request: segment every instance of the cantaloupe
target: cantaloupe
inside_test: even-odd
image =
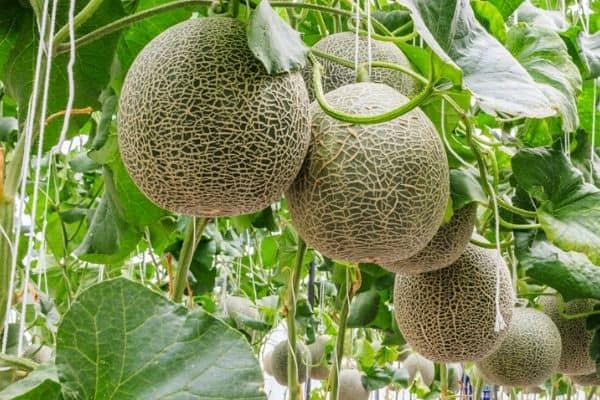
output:
[[[596,366],[594,361],[589,354],[589,348],[592,340],[593,332],[586,329],[586,318],[572,319],[567,319],[562,317],[559,312],[557,303],[558,299],[554,296],[545,295],[540,297],[539,303],[542,307],[544,312],[551,318],[557,327],[560,333],[562,344],[562,352],[560,362],[557,370],[563,374],[572,375],[587,375],[595,372]],[[566,314],[575,314],[588,312],[593,310],[596,301],[589,299],[575,299],[564,304],[564,310]]]
[[[187,20],[168,29],[155,38],[141,51],[127,73],[119,100],[118,121],[118,140],[123,161],[135,183],[149,199],[161,207],[177,213],[200,216],[227,216],[258,211],[277,200],[299,171],[307,150],[310,138],[309,102],[304,81],[300,72],[270,76],[249,49],[244,27],[233,18],[212,17]]]
[[[223,307],[228,316],[234,320],[243,322],[243,320],[260,320],[261,318],[260,313],[256,305],[249,299],[245,297],[237,296],[227,296],[224,301]]]
[[[272,357],[272,352],[270,351],[266,353],[265,353],[263,357],[263,367],[265,372],[269,375],[273,376],[273,372]]]
[[[581,386],[595,386],[600,385],[600,376],[595,372],[593,372],[593,373],[585,375],[578,375],[570,376],[572,382]]]
[[[314,102],[311,106],[312,122],[312,142],[306,159],[298,176],[286,194],[294,225],[303,239],[311,246],[330,258],[354,262],[385,263],[407,258],[417,253],[429,242],[440,226],[447,203],[449,192],[449,173],[447,160],[443,145],[432,123],[420,109],[415,109],[400,117],[388,122],[372,125],[359,125],[340,122],[325,114]],[[355,114],[379,114],[405,103],[408,99],[387,85],[372,83],[358,83],[341,87],[327,94],[327,102],[342,111]]]
[[[369,396],[369,393],[362,383],[362,378],[360,373],[358,370],[349,368],[340,370],[338,378],[339,390],[339,400],[368,400]]]
[[[495,301],[497,272],[499,268],[500,286],[499,307],[504,320],[508,324],[511,320],[515,298],[507,267],[501,256],[494,250],[483,249],[469,244],[463,254],[454,264],[439,270],[418,274],[397,273],[394,290],[394,310],[398,326],[408,344],[429,360],[446,363],[472,361],[481,359],[496,349],[507,333],[507,328],[495,331],[496,309]]]
[[[484,359],[477,362],[476,366],[487,382],[508,387],[528,387],[542,384],[555,372],[559,364],[561,351],[561,338],[558,329],[551,319],[541,311],[529,308],[515,308],[508,334],[498,349]]]
[[[288,362],[288,352],[289,344],[286,339],[275,346],[272,352],[271,359],[271,365],[273,376],[279,384],[287,386],[288,382],[287,368]],[[298,382],[301,383],[305,382],[309,375],[308,372],[311,365],[311,356],[309,350],[305,344],[299,342],[298,341],[295,354],[299,357],[296,361],[298,376]]]
[[[312,46],[318,50],[354,63],[355,57],[356,35],[350,32],[340,32],[325,37]],[[419,91],[419,84],[414,78],[400,71],[383,68],[371,68],[370,81],[376,83],[382,83],[388,85],[407,97],[411,97]],[[328,60],[316,57],[323,66],[322,86],[325,93],[357,81],[355,68],[349,68]],[[371,40],[371,60],[393,63],[412,69],[409,61],[399,48],[394,43],[375,40]],[[360,36],[358,40],[358,63],[362,64],[368,62],[368,37]],[[307,67],[304,71],[304,76],[307,86],[310,100],[314,99],[311,68]]]
[[[325,357],[326,349],[327,344],[330,339],[330,335],[321,335],[316,338],[315,342],[310,344],[307,346],[311,354],[312,368],[311,366],[310,375],[312,379],[321,380],[325,380],[329,378],[330,368],[327,361]]]
[[[475,203],[471,203],[454,212],[454,214],[448,223],[441,226],[435,235],[426,247],[413,256],[407,259],[387,264],[381,266],[392,272],[419,273],[433,271],[448,266],[457,260],[464,251],[470,240],[474,227],[477,207]]]
[[[428,386],[432,384],[435,374],[435,366],[433,362],[429,360],[417,353],[413,353],[407,357],[403,364],[404,367],[408,373],[409,377],[409,382],[414,381],[417,377],[417,373],[420,374],[423,383]]]
[[[47,345],[31,344],[25,348],[23,353],[23,357],[28,358],[40,364],[46,363],[52,359],[53,349]]]

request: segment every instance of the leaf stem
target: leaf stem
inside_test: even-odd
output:
[[[185,232],[184,239],[178,261],[178,267],[175,278],[173,293],[173,301],[179,304],[182,300],[184,290],[187,286],[189,269],[193,258],[193,255],[202,236],[204,230],[209,221],[209,218],[203,218],[193,217],[191,221],[189,222]]]
[[[102,4],[104,0],[90,0],[73,19],[74,30],[76,30],[88,20],[97,10]],[[68,23],[63,26],[60,29],[55,35],[53,41],[53,49],[56,50],[59,45],[68,37],[69,33],[69,27]]]
[[[445,363],[441,363],[440,366],[440,396],[442,400],[447,400],[448,398],[448,369]]]
[[[351,286],[346,287],[346,292],[343,298],[342,308],[341,308],[334,356],[331,370],[329,380],[331,387],[331,395],[330,400],[338,400],[339,394],[339,386],[338,373],[340,369],[344,351],[345,334],[347,323],[347,319],[349,310]],[[350,278],[350,271],[346,267],[346,282],[349,282]]]
[[[289,400],[297,400],[301,398],[301,393],[300,386],[298,382],[298,371],[297,362],[304,362],[304,358],[302,354],[298,354],[297,336],[295,320],[296,314],[296,300],[299,289],[299,285],[304,256],[306,252],[306,244],[302,238],[298,237],[298,245],[294,267],[291,272],[286,293],[285,304],[287,311],[286,320],[287,318],[288,346],[288,359],[287,368],[289,396]]]
[[[499,205],[503,208],[517,215],[528,218],[536,218],[537,216],[536,212],[523,209],[515,206],[507,202],[500,197],[498,197],[497,200]]]
[[[0,354],[0,365],[4,366],[8,366],[17,367],[23,369],[27,371],[32,371],[40,365],[38,363],[28,359],[14,356],[6,354]]]
[[[395,36],[396,35],[400,33],[413,26],[413,22],[414,21],[410,20],[409,21],[405,23],[391,32],[391,34]]]
[[[433,81],[430,81],[424,89],[412,99],[398,107],[383,113],[375,115],[352,115],[336,109],[329,104],[325,98],[322,86],[321,77],[323,67],[311,55],[309,57],[311,61],[313,70],[313,81],[315,96],[323,111],[328,115],[338,120],[354,124],[376,124],[386,122],[401,116],[409,112],[424,102],[433,92]]]
[[[500,225],[506,228],[511,229],[518,230],[522,230],[537,229],[541,228],[541,224],[537,223],[527,224],[516,224],[506,221],[500,217],[499,219]]]

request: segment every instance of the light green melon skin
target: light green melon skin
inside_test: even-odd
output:
[[[556,325],[560,333],[562,342],[562,352],[560,362],[557,370],[563,374],[572,375],[585,375],[592,374],[596,369],[595,363],[589,354],[589,348],[592,341],[593,332],[586,329],[586,318],[574,319],[567,319],[562,317],[559,312],[556,296],[540,296],[539,302],[545,312],[553,321]],[[564,311],[568,314],[575,314],[588,312],[593,310],[594,306],[597,302],[591,299],[578,299],[567,302],[564,306]]]
[[[420,85],[414,78],[402,72],[385,68],[371,68],[370,81],[376,83],[382,83],[388,85],[407,97],[413,97],[419,90]],[[349,32],[340,32],[323,38],[312,47],[318,50],[327,53],[354,63],[355,57],[356,36]],[[317,57],[317,61],[323,65],[322,83],[324,94],[343,86],[357,82],[356,72],[353,68],[349,68],[334,62]],[[394,43],[375,40],[371,40],[371,60],[387,62],[397,64],[412,70],[409,60]],[[368,39],[361,35],[358,39],[359,49],[359,65],[368,61]],[[315,97],[312,81],[312,69],[308,67],[303,70],[303,75],[306,82],[310,100],[313,101]]]
[[[368,400],[369,396],[369,393],[363,385],[361,379],[361,375],[359,371],[355,369],[342,369],[339,374],[338,380],[339,384],[339,400]]]
[[[286,339],[275,346],[272,352],[271,359],[271,365],[273,376],[280,385],[287,386],[288,382],[287,368],[288,358],[288,349],[289,345]],[[299,384],[305,382],[308,376],[308,371],[311,364],[311,357],[309,349],[302,343],[297,343],[297,349],[296,354],[299,354],[299,358],[297,364],[298,380]]]
[[[411,382],[415,380],[418,372],[421,376],[422,380],[425,385],[429,386],[433,382],[435,373],[435,367],[433,362],[420,355],[417,353],[413,353],[407,357],[403,364],[409,375],[409,381]]]
[[[556,372],[559,364],[561,351],[561,338],[557,327],[547,315],[540,311],[529,308],[515,308],[508,334],[498,349],[482,360],[477,362],[476,366],[487,382],[508,387],[527,387],[541,385]]]
[[[321,335],[316,338],[315,342],[307,346],[311,354],[311,359],[313,367],[311,367],[310,374],[312,379],[320,380],[324,380],[328,379],[330,373],[330,369],[326,359],[324,357],[327,343],[331,337],[328,335]]]

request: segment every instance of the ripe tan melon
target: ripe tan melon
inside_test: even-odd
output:
[[[187,20],[168,29],[154,39],[140,52],[127,74],[119,101],[118,123],[120,152],[128,171],[136,184],[148,198],[161,207],[177,213],[200,216],[226,216],[258,211],[275,201],[293,180],[300,168],[308,147],[310,136],[309,102],[301,72],[270,76],[248,48],[245,28],[233,18],[213,17]]]
[[[354,63],[356,40],[355,34],[348,32],[339,32],[325,37],[315,44],[313,48]],[[399,71],[383,68],[371,68],[370,81],[376,83],[383,83],[395,89],[402,94],[408,97],[414,96],[419,91],[419,83],[412,77]],[[317,57],[323,68],[322,82],[324,94],[343,86],[357,82],[355,68],[349,68],[333,62]],[[371,60],[393,63],[412,69],[409,61],[399,48],[391,42],[371,40]],[[366,63],[368,59],[368,37],[360,36],[358,42],[359,46],[358,59],[359,64]],[[312,69],[307,67],[304,71],[304,78],[306,82],[310,99],[314,100],[314,94],[312,82]]]
[[[339,385],[339,400],[368,400],[369,396],[369,393],[363,385],[361,375],[358,370],[349,368],[347,369],[342,369],[339,373],[338,381]]]
[[[595,372],[593,372],[593,373],[585,375],[578,375],[570,376],[572,382],[581,386],[595,386],[600,385],[600,376]]]
[[[325,357],[326,349],[327,344],[330,339],[329,335],[321,335],[316,338],[315,342],[307,346],[311,354],[312,368],[311,366],[310,375],[312,379],[321,380],[325,380],[329,378],[330,369],[327,361]]]
[[[515,308],[508,334],[498,349],[482,360],[476,363],[477,368],[488,383],[512,387],[526,387],[540,385],[555,372],[560,360],[561,348],[561,341],[560,334],[556,326],[548,316],[540,311],[528,308]]]
[[[511,320],[515,298],[507,266],[499,254],[494,250],[483,249],[469,244],[462,256],[453,264],[440,270],[418,274],[396,273],[394,293],[394,310],[398,326],[408,344],[429,360],[446,363],[472,361],[480,359],[491,353],[507,334],[508,328],[495,332],[496,310],[495,302],[496,284],[496,272],[499,268],[500,284],[499,305],[504,321],[508,324]]]
[[[419,273],[432,271],[446,267],[456,261],[464,251],[470,240],[474,227],[477,208],[476,203],[471,203],[456,211],[448,223],[441,226],[433,238],[426,247],[410,258],[388,264],[382,265],[382,267],[392,272]]]
[[[288,351],[289,345],[286,339],[275,346],[271,355],[271,365],[273,376],[280,385],[287,386],[288,382],[287,368],[288,362]],[[298,356],[297,362],[298,382],[301,383],[305,382],[308,376],[308,368],[310,368],[311,362],[311,357],[309,349],[303,343],[297,342],[296,353]]]
[[[432,123],[419,108],[389,122],[372,125],[358,125],[341,122],[326,115],[314,102],[311,106],[312,120],[312,142],[305,162],[298,176],[286,194],[294,225],[303,239],[311,246],[330,258],[354,262],[384,263],[410,257],[425,247],[440,226],[447,203],[449,191],[449,171],[443,145]],[[404,104],[408,99],[387,85],[371,83],[358,83],[345,86],[328,93],[326,97],[329,103],[342,111],[355,114],[378,114]]]
[[[433,362],[424,357],[417,353],[412,353],[414,354],[409,355],[403,363],[404,367],[408,373],[409,377],[409,383],[413,381],[417,378],[417,373],[419,373],[421,377],[424,384],[428,386],[432,384],[434,379],[435,373],[435,367]]]
[[[596,371],[594,360],[589,356],[589,348],[592,340],[593,332],[586,329],[586,318],[572,319],[567,319],[562,317],[559,312],[556,296],[540,296],[539,302],[542,307],[544,312],[550,317],[557,327],[561,335],[562,347],[562,352],[560,362],[557,370],[563,374],[572,375],[588,375]],[[575,299],[564,304],[564,311],[568,314],[575,314],[588,312],[593,310],[596,301],[589,299]]]

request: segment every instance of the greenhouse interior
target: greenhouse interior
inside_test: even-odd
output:
[[[600,117],[600,0],[0,0],[0,400],[600,400]]]

